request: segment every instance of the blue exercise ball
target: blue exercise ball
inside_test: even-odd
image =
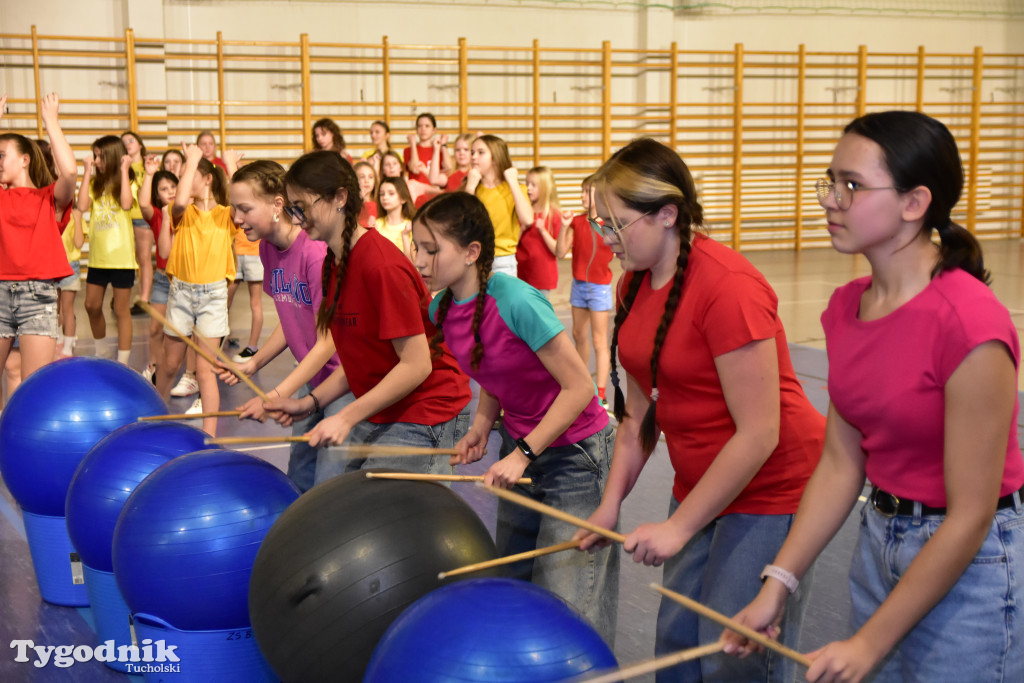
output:
[[[268,662],[284,683],[311,683],[362,680],[373,649],[391,622],[406,608],[441,584],[437,573],[493,558],[497,555],[489,532],[476,513],[451,489],[432,482],[367,479],[363,470],[335,477],[308,490],[273,526],[257,556],[250,583],[250,609],[254,635]]]
[[[380,641],[369,664],[363,683],[432,683],[437,681],[527,683],[561,681],[616,668],[618,664],[612,652],[593,627],[562,600],[545,589],[520,580],[487,578],[467,580],[437,589],[418,601],[395,620]]]
[[[151,383],[123,364],[96,358],[76,357],[55,362],[36,371],[19,386],[0,416],[0,473],[12,495],[25,512],[63,518],[68,487],[77,467],[83,458],[102,437],[126,424],[133,423],[141,416],[167,414],[166,406]]]
[[[118,585],[131,611],[154,616],[182,631],[240,629],[249,627],[248,588],[253,561],[266,533],[281,514],[300,494],[284,473],[266,461],[244,453],[225,450],[205,450],[177,457],[156,469],[139,484],[126,503],[115,528],[113,540],[113,566]]]
[[[99,571],[113,572],[112,549],[114,530],[120,513],[132,492],[154,470],[175,457],[205,449],[206,433],[193,427],[173,422],[137,422],[117,429],[99,441],[81,461],[70,484],[66,501],[67,527],[71,541],[84,564]]]

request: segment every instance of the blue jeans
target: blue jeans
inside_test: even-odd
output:
[[[979,552],[952,589],[894,648],[871,680],[875,682],[982,683],[1018,683],[1024,680],[1024,622],[1017,599],[1023,597],[1015,584],[1024,569],[1024,509],[1019,505],[998,511]],[[884,516],[868,504],[862,511],[861,528],[850,572],[852,606],[851,625],[855,631],[872,615],[887,597],[918,553],[945,518],[941,516]]]
[[[452,449],[468,430],[470,421],[468,405],[459,414],[447,421],[436,425],[425,425],[403,422],[379,424],[363,421],[354,426],[343,444],[372,444]],[[315,479],[317,484],[340,474],[370,468],[385,468],[417,473],[442,474],[451,472],[448,455],[420,456],[372,456],[365,458],[351,458],[341,449],[328,448],[317,460]]]
[[[598,631],[610,647],[614,646],[617,621],[620,549],[610,546],[596,552],[564,551],[507,566],[507,576],[532,582],[553,592],[578,610]],[[515,485],[514,491],[578,517],[588,518],[599,505],[610,468],[614,433],[609,425],[602,430],[574,444],[546,449],[524,472],[524,476],[533,478],[533,485]],[[515,554],[571,540],[577,529],[573,526],[500,499],[497,514],[496,543],[499,556]],[[505,457],[517,447],[503,427],[500,457]]]
[[[321,453],[326,452],[326,448],[314,448],[305,442],[296,442],[291,445],[287,475],[303,493],[314,485],[318,459]],[[336,415],[344,407],[355,400],[351,393],[347,393],[323,407],[321,412],[315,411],[306,417],[294,422],[292,426],[292,435],[299,436],[306,434],[325,418]],[[309,394],[312,388],[308,382],[297,392],[296,397],[301,399]]]
[[[667,587],[730,617],[738,612],[756,597],[762,586],[759,576],[764,567],[773,561],[791,527],[793,515],[728,514],[714,520],[694,536],[680,552],[665,562],[663,583]],[[656,678],[658,682],[706,682],[752,683],[756,681],[788,682],[794,680],[797,664],[780,655],[769,651],[740,659],[721,653],[659,671]],[[660,656],[716,641],[724,628],[667,598],[663,598],[658,612],[655,653]],[[789,598],[781,625],[780,642],[796,649],[812,577],[810,571],[803,577],[799,591]],[[677,510],[678,502],[672,499],[669,509],[669,517]]]

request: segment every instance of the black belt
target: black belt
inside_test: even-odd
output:
[[[876,511],[885,516],[891,517],[896,516],[913,516],[916,501],[904,499],[873,486],[868,501]],[[921,516],[938,516],[946,514],[946,507],[933,507],[921,504],[920,512]],[[1015,506],[1014,492],[999,498],[996,509],[1003,509]],[[1017,492],[1024,499],[1024,487]]]

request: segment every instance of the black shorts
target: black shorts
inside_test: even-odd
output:
[[[89,267],[86,280],[87,284],[97,285],[105,288],[108,284],[117,289],[131,289],[135,281],[135,269],[114,269]]]

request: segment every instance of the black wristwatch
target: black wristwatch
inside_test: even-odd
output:
[[[516,445],[523,454],[530,462],[534,462],[538,456],[533,451],[523,437],[515,441]]]

